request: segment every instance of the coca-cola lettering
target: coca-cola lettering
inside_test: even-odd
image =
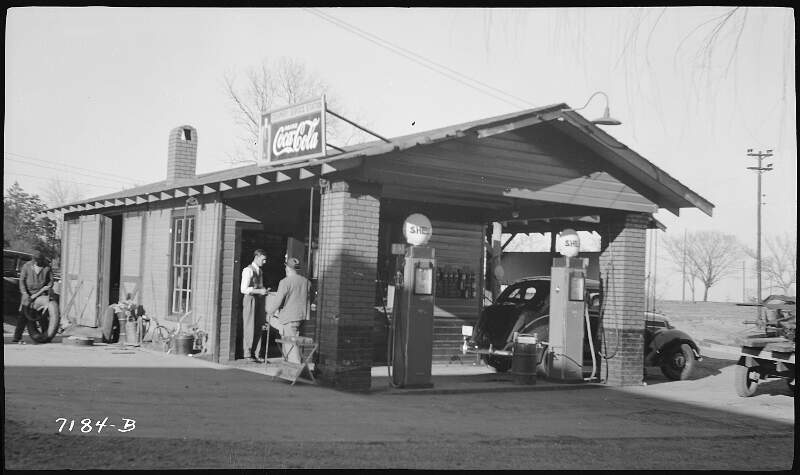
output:
[[[316,149],[319,143],[319,131],[317,130],[320,122],[318,117],[313,119],[300,121],[282,126],[276,131],[272,147],[272,153],[275,158],[285,154],[301,152]]]

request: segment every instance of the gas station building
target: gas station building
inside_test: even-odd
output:
[[[397,137],[327,151],[323,133],[321,153],[196,175],[197,131],[189,125],[174,128],[169,135],[166,180],[66,205],[49,211],[64,214],[61,313],[73,322],[94,327],[106,306],[130,295],[161,321],[174,322],[190,307],[193,320],[208,332],[213,361],[225,362],[242,356],[240,274],[258,247],[268,252],[264,284],[275,289],[282,275],[284,254],[300,259],[317,289],[313,312],[303,331],[318,342],[318,379],[327,386],[350,391],[369,390],[372,365],[381,362],[372,342],[387,337],[376,324],[376,310],[399,269],[397,255],[404,252],[403,222],[410,214],[419,213],[429,218],[433,232],[427,245],[435,250],[432,358],[440,362],[456,351],[461,343],[461,324],[473,325],[482,309],[484,291],[497,286],[492,270],[499,257],[499,232],[550,232],[552,237],[566,227],[600,234],[599,276],[604,290],[603,324],[615,340],[616,356],[608,360],[607,385],[639,385],[643,380],[646,229],[659,225],[652,216],[660,207],[678,215],[680,209],[694,207],[711,216],[714,205],[565,105],[558,104]]]

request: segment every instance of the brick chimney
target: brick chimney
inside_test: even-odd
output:
[[[172,183],[185,179],[194,178],[196,173],[197,147],[197,133],[194,127],[188,125],[184,125],[174,128],[170,133],[168,151],[167,178],[167,182]]]

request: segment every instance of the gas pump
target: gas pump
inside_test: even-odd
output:
[[[577,233],[570,229],[561,232],[561,247],[560,251],[563,257],[554,257],[551,272],[549,334],[549,349],[546,355],[546,371],[549,378],[570,382],[583,381],[583,353],[585,302],[585,282],[588,259],[576,257],[580,246]]]
[[[429,219],[422,214],[413,214],[405,220],[403,231],[409,245],[406,249],[401,283],[399,278],[392,322],[392,338],[393,346],[391,366],[392,370],[392,381],[395,386],[403,388],[432,387],[431,376],[433,332],[433,322],[435,267],[434,249],[424,246],[430,237],[432,230]]]

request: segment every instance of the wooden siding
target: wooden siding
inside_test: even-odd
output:
[[[450,361],[455,352],[459,351],[462,342],[461,325],[475,325],[480,311],[480,293],[483,286],[482,271],[484,229],[482,225],[460,223],[432,220],[433,234],[428,244],[435,249],[435,254],[437,270],[453,270],[458,269],[474,273],[476,277],[476,296],[468,299],[436,296],[435,301],[434,316],[433,361],[438,362]]]
[[[219,221],[221,217],[221,204],[217,203],[206,204],[204,209],[198,210],[196,215],[193,263],[193,292],[192,303],[193,313],[190,320],[210,335],[213,331],[216,318],[218,297],[218,277],[217,250],[220,243],[216,242],[218,235]]]
[[[124,213],[122,225],[121,259],[120,268],[120,289],[119,296],[120,300],[125,299],[130,294],[132,299],[140,304],[145,305],[141,298],[142,269],[143,251],[143,228],[144,214],[140,212]]]
[[[150,210],[145,212],[126,215],[125,225],[131,219],[140,214],[142,233],[140,243],[142,265],[140,294],[142,303],[147,311],[169,326],[174,325],[167,322],[176,322],[180,316],[171,314],[170,302],[171,294],[171,269],[172,225],[175,215],[182,216],[183,207]],[[190,211],[195,217],[194,249],[192,260],[192,314],[183,322],[187,325],[194,324],[210,334],[213,330],[216,317],[218,297],[217,254],[217,230],[220,217],[220,204],[208,203],[197,209]],[[123,244],[123,269],[129,269],[128,265],[132,266],[136,251]],[[123,243],[128,239],[132,243],[135,239],[123,237]],[[124,236],[129,233],[124,230]]]
[[[482,139],[467,138],[419,147],[367,161],[364,167],[366,176],[389,185],[405,185],[412,182],[414,186],[463,195],[465,199],[474,199],[476,195],[499,197],[515,197],[523,199],[616,209],[655,212],[657,206],[601,167],[605,163],[587,149],[541,137],[535,143],[515,133],[506,133]]]
[[[154,209],[146,212],[144,221],[143,252],[145,261],[142,271],[142,287],[140,292],[142,297],[142,303],[147,311],[163,322],[167,320],[169,313],[169,303],[170,287],[169,273],[171,237],[170,225],[172,209]]]

